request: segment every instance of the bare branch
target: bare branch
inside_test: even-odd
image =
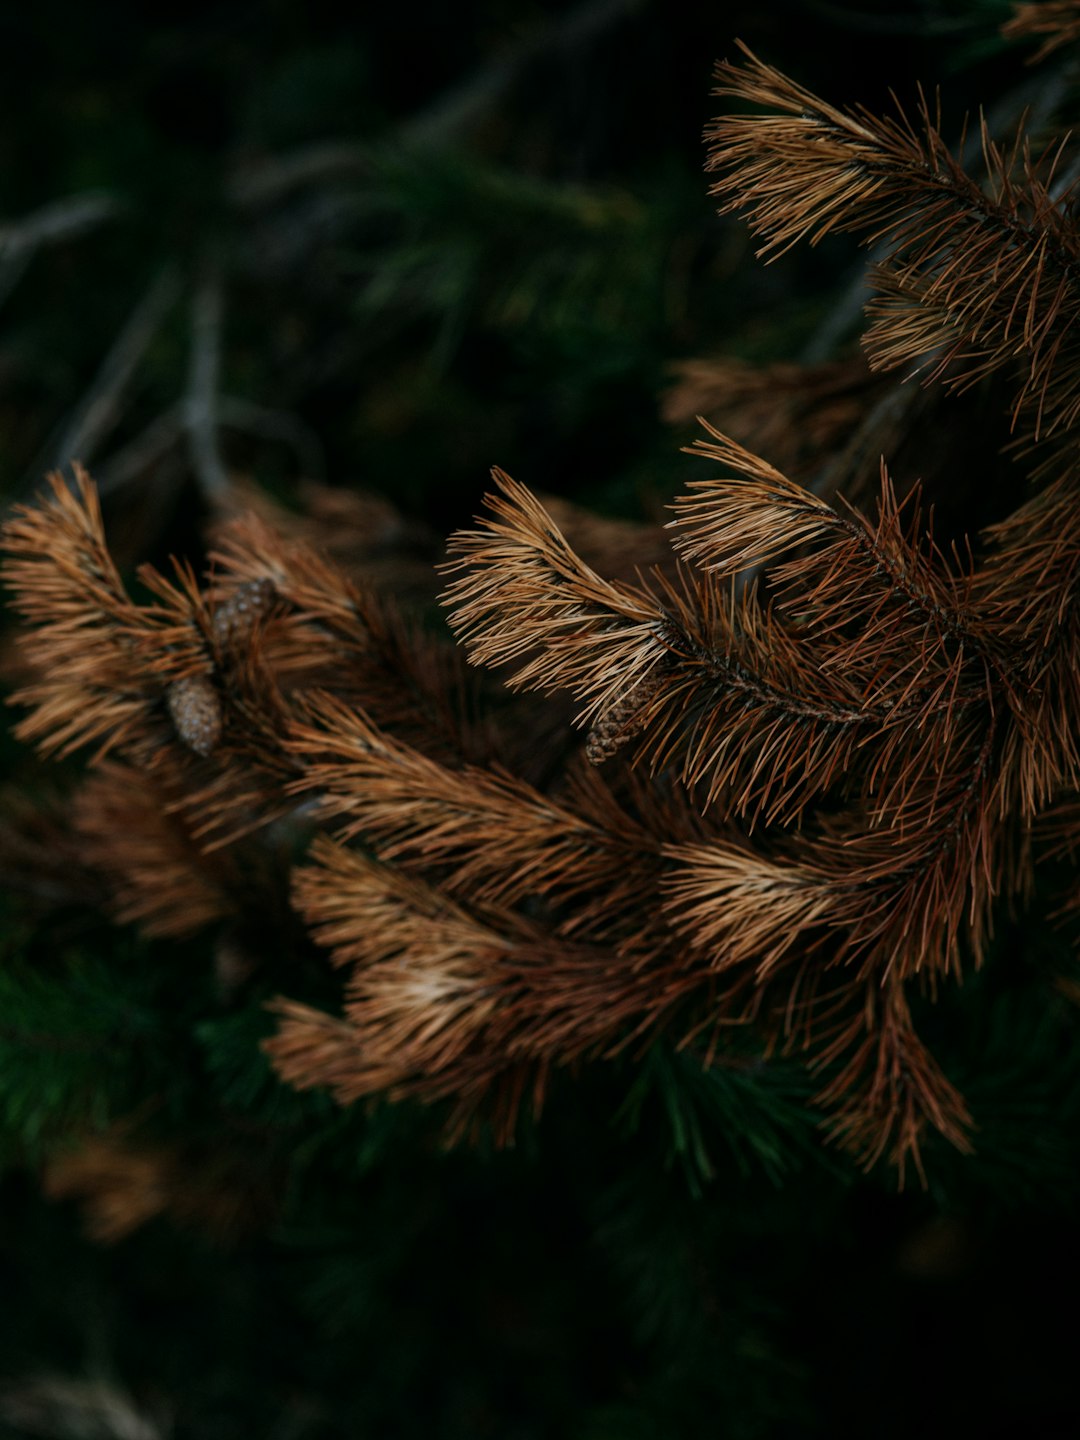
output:
[[[582,44],[635,12],[643,0],[587,0],[565,15],[536,26],[502,55],[493,59],[398,128],[390,138],[391,143],[429,148],[453,143],[507,93],[532,64]],[[249,165],[232,176],[227,192],[232,203],[244,209],[273,205],[292,191],[305,186],[361,177],[370,169],[372,150],[369,145],[345,141],[313,145]]]
[[[225,503],[230,483],[221,455],[218,441],[221,356],[223,321],[223,276],[220,258],[213,256],[206,260],[193,297],[191,324],[191,354],[185,403],[185,420],[191,457],[197,481],[205,499],[216,509]]]
[[[122,208],[119,202],[105,192],[87,192],[51,202],[21,219],[0,224],[0,306],[18,284],[38,249],[47,245],[58,244],[94,230],[115,217]]]
[[[48,469],[61,469],[75,461],[86,464],[93,459],[103,441],[120,419],[123,399],[160,327],[180,294],[179,276],[170,266],[153,281],[132,312],[104,359],[89,389],[67,422],[52,451]]]

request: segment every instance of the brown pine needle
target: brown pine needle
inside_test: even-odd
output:
[[[718,66],[719,96],[766,107],[772,114],[723,114],[709,128],[710,162],[723,212],[740,211],[765,242],[759,254],[773,259],[804,238],[814,243],[833,231],[860,233],[865,244],[888,247],[877,281],[886,293],[867,338],[872,364],[929,368],[929,374],[961,389],[991,371],[1022,364],[1014,411],[1034,438],[1071,426],[1080,415],[1080,373],[1074,361],[1061,366],[1060,357],[1077,353],[1080,302],[1073,282],[1080,246],[1066,194],[1056,194],[1053,183],[1062,144],[1034,158],[1021,127],[1007,148],[993,142],[983,121],[979,132],[987,182],[980,184],[950,155],[926,97],[920,96],[917,123],[898,110],[895,117],[879,118],[862,108],[839,111],[742,48],[745,62]]]

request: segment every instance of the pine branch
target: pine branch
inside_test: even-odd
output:
[[[738,811],[786,821],[847,775],[857,756],[876,755],[871,782],[917,737],[907,773],[913,783],[939,763],[965,713],[986,702],[984,641],[966,603],[966,583],[941,574],[942,557],[930,545],[923,554],[908,537],[886,478],[878,525],[841,515],[749,453],[719,436],[703,452],[739,468],[748,479],[702,482],[680,506],[677,544],[712,568],[651,589],[609,585],[578,559],[536,501],[506,481],[488,531],[455,536],[449,548],[474,568],[447,591],[453,621],[479,663],[502,663],[527,650],[530,658],[509,683],[539,688],[565,687],[589,703],[578,719],[594,719],[589,756],[600,761],[637,735],[636,752],[657,769],[679,765],[684,784],[707,783],[706,804],[728,793]],[[722,583],[813,540],[826,541],[823,549],[776,571],[782,617],[750,590],[736,599]]]
[[[178,938],[194,935],[211,924],[238,913],[231,889],[249,888],[255,878],[249,873],[246,887],[239,886],[231,864],[216,856],[212,862],[202,853],[175,810],[178,792],[169,793],[156,775],[156,784],[137,770],[114,762],[103,765],[77,792],[71,816],[79,837],[88,848],[94,870],[105,877],[111,893],[112,909],[119,924],[137,924],[144,935]]]
[[[632,735],[647,730],[651,756],[667,762],[677,752],[687,755],[682,778],[692,785],[709,773],[713,795],[733,780],[726,763],[738,740],[725,740],[726,722],[756,706],[771,711],[778,724],[835,726],[861,718],[842,681],[826,680],[799,690],[790,677],[798,658],[751,596],[736,604],[710,577],[678,586],[658,580],[660,593],[603,580],[574,553],[541,506],[521,487],[499,474],[503,496],[489,501],[496,517],[484,531],[458,533],[449,544],[453,570],[471,566],[470,573],[450,585],[445,598],[452,608],[451,621],[477,663],[499,665],[526,655],[526,663],[509,678],[510,685],[543,689],[566,688],[587,703],[578,720],[594,720],[593,757],[599,760]],[[723,694],[738,695],[729,712],[717,709]],[[743,800],[744,808],[764,798],[751,786]],[[801,730],[792,745],[805,750]],[[737,770],[743,751],[732,762]]]
[[[832,493],[821,479],[836,451],[875,408],[874,402],[886,385],[871,374],[862,355],[810,365],[779,363],[756,366],[731,356],[684,361],[674,367],[674,382],[661,401],[664,420],[673,425],[699,418],[761,454],[768,454],[779,471],[805,481],[819,494]],[[874,461],[883,450],[880,446],[873,454]]]
[[[179,1225],[193,1228],[222,1245],[268,1220],[276,1202],[259,1191],[258,1178],[251,1173],[250,1158],[242,1150],[204,1147],[196,1141],[166,1143],[139,1138],[135,1123],[130,1120],[113,1125],[105,1134],[85,1137],[81,1145],[50,1156],[43,1173],[43,1191],[51,1199],[80,1200],[87,1233],[98,1242],[112,1243],[127,1236],[157,1215],[166,1214]],[[129,1437],[136,1432],[126,1428],[122,1433]]]
[[[0,791],[0,888],[18,898],[19,911],[26,910],[30,915],[47,914],[68,906],[92,907],[99,896],[99,881],[78,838],[72,834],[68,800],[61,791],[32,794],[12,783]]]
[[[1077,716],[1080,712],[1080,517],[1075,496],[1076,470],[1071,456],[1053,481],[986,534],[991,551],[978,573],[972,599],[988,624],[1016,658],[1016,674],[1007,698],[1014,724],[1006,737],[1007,752],[1001,770],[1000,805],[1003,810],[1012,806],[1030,820],[1061,791],[1075,788],[1080,772],[1080,737],[1077,733]]]
[[[451,623],[474,663],[492,666],[526,660],[507,682],[513,687],[549,691],[566,688],[590,701],[585,716],[595,715],[645,677],[666,652],[657,628],[663,614],[654,599],[639,587],[605,581],[576,555],[559,529],[533,495],[497,469],[492,473],[501,494],[485,497],[495,518],[484,522],[484,530],[459,532],[450,539],[448,572],[470,568],[472,572],[451,583],[444,598],[452,608]]]
[[[308,544],[285,539],[251,512],[220,526],[210,558],[214,580],[209,594],[218,603],[225,603],[244,586],[267,584],[289,614],[272,636],[271,668],[293,688],[329,688],[352,697],[384,725],[435,754],[480,758],[489,755],[497,742],[492,726],[476,719],[473,689],[458,651],[403,619],[389,601],[356,584]]]
[[[1065,195],[1054,194],[1054,177],[1064,142],[1033,160],[1022,127],[1005,150],[991,139],[984,121],[980,136],[988,183],[982,188],[949,153],[925,97],[920,100],[918,127],[902,113],[883,120],[860,108],[840,112],[762,62],[744,47],[744,65],[720,64],[718,94],[766,106],[780,114],[723,116],[712,124],[710,167],[721,175],[713,190],[724,201],[722,211],[740,210],[766,242],[759,253],[773,258],[804,237],[814,243],[832,231],[858,231],[868,245],[887,241],[886,284],[891,292],[867,341],[877,364],[932,364],[930,376],[960,387],[1023,358],[1013,417],[1028,408],[1033,437],[1072,425],[1080,414],[1080,374],[1075,355],[1080,300],[1074,283],[1080,243]]]
[[[38,508],[18,507],[3,529],[3,546],[9,556],[3,575],[14,592],[14,607],[33,627],[24,641],[25,652],[42,679],[13,695],[13,702],[35,707],[16,729],[18,737],[38,743],[44,753],[66,754],[85,745],[98,745],[98,758],[114,748],[145,747],[161,737],[161,704],[168,685],[206,671],[200,628],[205,622],[191,578],[179,574],[179,587],[145,570],[143,580],[155,584],[165,604],[138,606],[130,600],[107,549],[96,492],[84,470],[76,469],[74,494],[59,475],[51,477],[51,493]]]
[[[674,867],[665,880],[665,905],[671,925],[717,971],[751,966],[758,981],[764,981],[793,949],[802,958],[815,947],[810,937],[814,931],[824,932],[835,917],[837,897],[830,877],[807,859],[801,863],[766,857],[748,847],[718,841],[706,845],[671,847],[666,852]]]
[[[903,987],[919,976],[931,985],[984,958],[995,896],[1023,891],[1030,861],[1016,828],[1075,773],[1074,709],[1053,709],[1042,681],[1074,653],[1076,522],[1065,512],[1069,475],[994,532],[992,558],[979,570],[940,553],[911,500],[905,513],[885,476],[876,520],[829,505],[715,432],[704,453],[743,478],[708,480],[680,502],[675,532],[691,563],[674,578],[633,585],[605,580],[577,555],[540,504],[503,476],[493,520],[455,540],[457,622],[484,663],[525,658],[518,684],[573,689],[594,719],[589,758],[610,759],[631,742],[650,773],[569,771],[551,795],[501,770],[467,718],[458,667],[314,553],[250,517],[225,526],[208,586],[179,564],[172,579],[143,570],[153,603],[135,607],[111,565],[89,481],[73,496],[59,480],[43,510],[21,512],[6,532],[19,604],[37,627],[30,651],[64,673],[71,707],[101,686],[102,654],[121,667],[107,681],[126,686],[140,657],[138,714],[114,742],[157,772],[156,788],[135,793],[132,771],[109,767],[87,792],[82,819],[123,916],[158,934],[179,934],[243,910],[261,888],[239,853],[212,869],[204,855],[313,802],[316,818],[339,823],[339,841],[318,841],[294,888],[299,914],[348,972],[343,1020],[282,1000],[283,1025],[267,1047],[282,1075],[299,1085],[328,1084],[343,1101],[382,1093],[453,1102],[451,1126],[467,1128],[484,1113],[508,1139],[527,1093],[538,1106],[552,1069],[613,1054],[662,1031],[715,1059],[731,1026],[750,1026],[766,1045],[802,1048],[827,1078],[822,1097],[842,1141],[866,1159],[914,1160],[927,1124],[962,1144],[963,1107],[914,1034]],[[753,838],[737,826],[740,815],[763,824]],[[748,566],[764,575],[734,594]]]
[[[299,793],[318,792],[322,815],[343,817],[342,837],[364,836],[376,844],[382,858],[433,867],[449,867],[446,883],[456,892],[490,904],[509,905],[531,895],[569,899],[586,893],[598,895],[601,912],[617,912],[640,884],[640,868],[656,850],[651,840],[594,776],[583,782],[567,800],[559,801],[498,770],[469,767],[454,771],[377,729],[367,717],[326,694],[311,701],[308,722],[294,727],[289,748],[303,762],[304,774],[291,788]]]
[[[522,1066],[535,1078],[534,1104],[538,1104],[547,1070],[593,1056],[618,1054],[636,1036],[656,1030],[676,1004],[701,987],[703,976],[681,962],[661,961],[645,950],[652,964],[634,963],[630,955],[558,934],[500,903],[479,902],[471,891],[459,897],[334,842],[319,839],[312,848],[313,864],[297,872],[295,902],[318,940],[333,947],[334,963],[353,967],[346,989],[345,1024],[282,1000],[275,1007],[286,1019],[266,1048],[283,1076],[306,1083],[329,1083],[343,1101],[384,1092],[427,1099],[465,1098],[471,1103],[496,1104],[509,1124],[520,1101]]]
[[[1002,26],[1002,37],[1012,41],[1022,41],[1039,37],[1045,37],[1037,50],[1029,57],[1028,64],[1037,64],[1062,47],[1075,43],[1080,37],[1080,7],[1075,0],[1036,0],[1036,3],[1013,3],[1014,16]]]
[[[920,1150],[928,1126],[933,1128],[958,1150],[971,1154],[971,1119],[963,1100],[916,1035],[905,994],[895,980],[882,990],[867,985],[861,1006],[836,1022],[833,1040],[818,1055],[815,1064],[820,1071],[832,1064],[840,1065],[817,1097],[819,1103],[835,1112],[827,1127],[832,1138],[859,1157],[864,1169],[870,1169],[884,1156],[895,1169],[902,1189],[909,1161],[925,1189],[926,1177]]]

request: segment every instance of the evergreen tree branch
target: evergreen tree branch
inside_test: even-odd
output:
[[[744,65],[720,64],[718,94],[769,107],[780,114],[723,116],[711,126],[711,167],[721,175],[713,190],[724,202],[722,209],[744,211],[752,228],[767,239],[760,253],[774,257],[805,237],[813,243],[832,231],[859,231],[868,245],[887,241],[886,283],[894,298],[882,307],[868,341],[876,363],[894,365],[933,359],[935,374],[961,386],[988,372],[1025,360],[1014,410],[1028,409],[1034,437],[1072,425],[1080,411],[1080,372],[1073,359],[1080,300],[1074,280],[1080,247],[1065,195],[1054,194],[1054,177],[1064,143],[1033,160],[1022,127],[1006,149],[994,143],[984,121],[979,134],[988,178],[985,188],[976,183],[949,152],[925,97],[920,100],[918,129],[903,113],[883,120],[862,109],[837,110],[759,60],[744,47]]]

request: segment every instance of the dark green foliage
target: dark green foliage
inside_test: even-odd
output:
[[[0,969],[0,1106],[2,1143],[8,1158],[34,1160],[69,1136],[104,1128],[109,1120],[127,1109],[139,1095],[146,1048],[159,1023],[147,995],[123,995],[116,987],[124,956],[113,953],[91,957],[75,955],[48,971],[31,967],[29,960],[6,957]]]
[[[760,1169],[777,1185],[810,1160],[825,1164],[819,1135],[806,1107],[814,1089],[804,1069],[748,1057],[743,1063],[726,1056],[726,1063],[704,1068],[701,1055],[673,1050],[658,1043],[638,1063],[619,1116],[628,1134],[636,1135],[641,1128],[645,1106],[659,1109],[670,1130],[670,1140],[665,1162],[668,1167],[677,1158],[691,1192],[697,1197],[726,1165],[718,1165],[713,1153],[718,1143],[726,1148],[725,1158],[744,1179]]]

